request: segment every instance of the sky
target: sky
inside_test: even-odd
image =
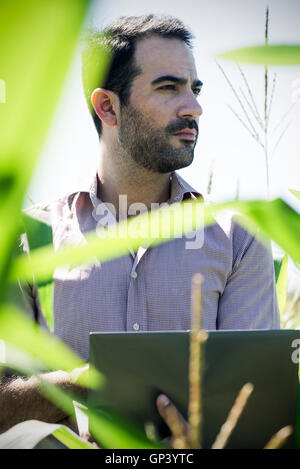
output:
[[[199,124],[199,135],[193,165],[178,172],[198,191],[206,195],[210,171],[212,175],[211,198],[216,201],[233,200],[238,192],[240,199],[253,199],[266,197],[266,182],[265,159],[262,149],[244,127],[228,106],[240,113],[240,108],[230,88],[216,62],[216,55],[221,52],[249,45],[260,45],[264,44],[265,10],[269,5],[269,44],[300,44],[300,0],[288,0],[192,0],[186,3],[181,0],[153,0],[149,2],[133,0],[94,0],[86,24],[100,29],[119,16],[151,13],[172,15],[179,18],[192,29],[195,36],[194,45],[194,54],[199,77],[204,84],[200,100],[203,111]],[[68,75],[56,113],[25,201],[25,206],[55,199],[69,191],[82,179],[94,171],[100,157],[98,137],[83,96],[80,67],[80,49],[78,48]],[[269,67],[269,88],[271,89],[275,72],[276,82],[270,118],[270,128],[269,149],[273,148],[287,125],[287,129],[274,153],[270,155],[270,198],[282,197],[295,208],[300,208],[288,189],[300,189],[300,66],[278,67]],[[247,78],[259,112],[263,115],[264,89],[264,66],[240,64]],[[236,64],[218,58],[218,61],[236,89],[242,88],[247,93]]]

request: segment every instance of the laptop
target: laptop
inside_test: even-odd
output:
[[[202,389],[203,414],[202,443],[203,449],[211,447],[235,400],[243,385],[249,382],[254,385],[254,389],[240,418],[225,448],[263,448],[273,435],[286,425],[291,425],[295,428],[296,419],[298,384],[298,364],[293,353],[299,344],[300,332],[296,330],[262,330],[234,331],[213,331],[208,333],[208,339],[202,347],[203,366]],[[106,378],[106,385],[98,391],[89,391],[89,407],[109,410],[136,423],[140,427],[144,429],[146,424],[152,422],[156,427],[161,439],[168,435],[168,430],[156,408],[156,397],[162,393],[168,396],[183,415],[187,418],[189,389],[188,378],[190,333],[186,331],[178,332],[152,332],[90,333],[90,361]],[[294,448],[294,433],[284,447]]]

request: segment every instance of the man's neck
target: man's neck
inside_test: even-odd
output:
[[[147,210],[151,210],[151,204],[160,204],[168,201],[170,197],[170,174],[165,174],[155,173],[133,164],[129,169],[128,165],[124,166],[121,160],[116,162],[115,158],[108,158],[103,155],[98,168],[98,196],[101,201],[105,203],[109,203],[113,205],[117,214],[119,214],[120,206],[120,200],[126,198],[128,208],[134,204],[144,204],[147,208]]]

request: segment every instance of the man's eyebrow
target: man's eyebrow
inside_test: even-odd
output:
[[[157,78],[151,82],[152,86],[156,85],[160,83],[168,81],[176,83],[181,85],[185,85],[187,83],[187,79],[171,75],[165,75]],[[193,87],[202,87],[203,83],[198,79],[197,79],[193,81],[192,86]]]

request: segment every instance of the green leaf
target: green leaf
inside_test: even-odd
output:
[[[281,259],[275,258],[277,259],[273,259],[274,268],[275,278],[276,284],[279,276],[279,275],[283,259]]]
[[[230,60],[237,62],[241,62],[253,64],[286,65],[284,66],[293,65],[300,65],[300,44],[294,45],[265,45],[241,48],[217,54],[217,57]]]
[[[43,284],[38,287],[38,293],[40,302],[42,309],[42,311],[50,331],[54,331],[54,316],[53,312],[54,296],[54,284],[53,280],[48,282],[43,282]]]
[[[129,221],[125,221],[110,228],[99,238],[99,234],[93,233],[86,236],[87,244],[83,246],[69,247],[60,250],[53,255],[51,247],[45,247],[35,250],[32,254],[30,261],[26,255],[20,256],[16,259],[12,267],[11,280],[15,280],[19,278],[30,281],[33,269],[36,273],[38,279],[43,280],[51,278],[54,268],[60,266],[68,264],[76,265],[88,260],[92,263],[96,258],[103,262],[128,253],[128,244],[135,250],[144,243],[152,243],[152,246],[165,242],[181,234],[188,233],[196,229],[200,229],[215,222],[216,215],[226,209],[240,215],[238,221],[255,234],[260,236],[264,242],[268,238],[273,239],[295,262],[300,262],[300,215],[281,199],[270,201],[241,201],[205,206],[198,201],[188,202],[189,208],[193,207],[191,213],[185,211],[185,203],[141,215]],[[142,229],[135,234],[134,229],[138,224]],[[174,215],[174,223],[170,225],[170,214]],[[169,230],[169,236],[163,236]]]
[[[33,251],[29,259],[27,255],[22,255],[16,258],[12,267],[11,280],[21,279],[30,281],[32,277],[33,270],[38,281],[52,279],[54,269],[59,266],[67,265],[71,268],[87,260],[91,262],[97,259],[103,262],[128,253],[128,244],[136,251],[143,243],[149,243],[153,246],[190,232],[197,226],[204,227],[204,218],[206,225],[214,222],[212,214],[219,209],[226,208],[226,204],[204,211],[202,201],[194,201],[181,204],[174,204],[169,207],[143,214],[115,225],[110,226],[107,230],[86,235],[86,244],[81,246],[66,246],[53,254],[51,246],[43,247]]]
[[[18,226],[18,218],[23,198],[52,118],[73,53],[79,33],[89,2],[85,0],[46,0],[39,2],[32,0],[11,0],[0,2],[0,53],[1,61],[0,78],[5,84],[5,103],[0,104],[0,127],[1,131],[0,150],[0,298],[4,297],[8,270],[12,261]]]
[[[278,301],[278,303],[281,319],[283,316],[286,304],[287,294],[288,272],[288,255],[285,255],[282,261],[280,270],[276,284],[277,295]]]
[[[60,426],[58,429],[53,432],[52,431],[52,435],[60,441],[66,446],[70,449],[97,449],[91,444],[83,440],[77,435],[68,428],[65,426]]]
[[[1,163],[2,168],[7,167],[12,169],[28,181],[31,176],[32,165],[36,159],[44,141],[46,133],[52,118],[63,83],[71,61],[78,36],[89,2],[85,0],[46,0],[39,2],[32,0],[12,0],[0,3],[0,37],[1,77],[6,83],[7,96],[5,105],[0,108],[1,139],[0,146],[0,151],[3,156]],[[19,169],[17,162],[21,164]]]
[[[281,199],[276,199],[272,201],[254,201],[241,203],[236,205],[236,209],[240,211],[244,216],[240,219],[246,228],[253,232],[258,229],[257,236],[263,235],[268,238],[273,240],[280,247],[293,259],[298,263],[300,260],[300,215]]]
[[[32,217],[27,215],[22,212],[21,215],[21,221],[20,234],[26,233],[27,238],[30,250],[33,251],[34,249],[52,244],[53,239],[52,238],[52,228],[51,226]]]

